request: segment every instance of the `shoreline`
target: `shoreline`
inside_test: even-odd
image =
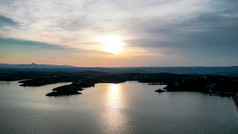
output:
[[[232,101],[233,99],[234,106],[238,114],[238,96],[232,96]]]

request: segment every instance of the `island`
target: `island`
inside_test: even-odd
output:
[[[69,85],[65,85],[52,89],[52,92],[51,92],[45,95],[48,96],[61,96],[72,95],[83,94],[79,91],[81,91],[84,89],[82,88],[94,86],[95,85],[94,81],[92,81],[88,79],[80,79],[79,81],[73,82],[73,83]]]
[[[80,91],[84,89],[81,89],[81,88],[70,85],[66,85],[62,86],[52,89],[54,91],[47,94],[45,95],[48,96],[63,96],[70,95],[83,94],[77,91]]]

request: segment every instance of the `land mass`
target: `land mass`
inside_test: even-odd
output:
[[[7,71],[0,70],[0,80],[9,81],[20,80],[21,86],[40,86],[62,82],[72,82],[71,84],[62,86],[52,89],[51,93],[46,94],[46,96],[55,96],[68,95],[81,94],[81,92],[84,88],[91,87],[98,83],[119,83],[127,81],[135,81],[152,84],[159,84],[168,85],[164,88],[168,91],[195,91],[204,92],[229,93],[234,95],[237,93],[238,85],[238,76],[232,75],[204,74],[197,73],[197,74],[191,73],[193,74],[169,73],[161,73],[151,72],[149,73],[144,71],[140,72],[136,72],[114,71],[118,69],[118,68],[113,69],[111,68],[108,69],[112,71],[101,71],[89,70],[79,71],[57,70],[56,71],[52,70],[51,71],[37,68],[39,69],[33,70],[17,70],[11,69]],[[37,66],[36,64],[31,66]],[[70,69],[71,67],[66,66]],[[232,73],[235,74],[235,72]]]
[[[219,67],[213,66],[214,67],[199,66],[185,67],[187,66],[173,67],[81,67],[62,65],[58,65],[38,64],[34,63],[30,64],[6,64],[0,63],[0,73],[9,72],[17,72],[15,71],[24,72],[36,71],[39,72],[72,72],[93,71],[101,72],[114,73],[162,73],[183,74],[197,74],[218,75],[223,75],[238,76],[238,66],[217,66]]]

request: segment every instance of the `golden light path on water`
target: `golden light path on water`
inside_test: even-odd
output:
[[[114,108],[114,110],[120,107],[120,85],[118,84],[110,84],[109,87],[108,102],[108,104],[109,108],[113,110]]]
[[[121,92],[122,90],[120,86],[122,85],[118,84],[109,84],[106,95],[105,103],[107,107],[107,111],[103,114],[103,118],[106,128],[106,133],[123,133],[123,131],[125,127],[127,124],[127,118],[125,114],[123,113],[124,107],[125,109],[125,104],[123,104],[123,95]]]

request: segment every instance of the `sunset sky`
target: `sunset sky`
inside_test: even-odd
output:
[[[238,0],[0,0],[0,63],[21,64],[37,63],[42,64],[49,64],[81,66],[96,66],[100,67],[131,66],[227,66],[238,65]]]

